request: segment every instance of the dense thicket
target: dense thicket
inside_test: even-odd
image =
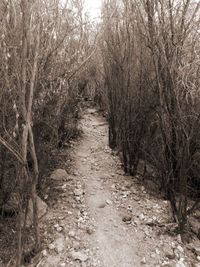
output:
[[[178,223],[180,232],[184,232],[187,225],[187,216],[198,206],[200,198],[200,107],[199,97],[200,75],[200,2],[192,0],[181,1],[171,0],[108,0],[104,1],[101,20],[95,29],[83,14],[82,1],[76,0],[68,1],[64,7],[59,0],[1,0],[0,5],[0,156],[0,210],[3,215],[4,208],[12,197],[17,205],[17,242],[18,246],[16,266],[20,266],[25,243],[24,234],[28,201],[31,199],[34,209],[34,220],[35,248],[40,249],[40,242],[37,215],[37,189],[46,170],[51,149],[61,146],[78,132],[76,127],[81,97],[94,99],[107,113],[109,125],[109,146],[119,151],[122,157],[125,172],[135,175],[138,171],[138,167],[143,163],[145,172],[146,166],[151,167],[162,190],[170,201],[174,217]],[[188,205],[188,197],[195,199],[193,207]]]
[[[200,160],[199,139],[200,141],[199,98],[200,74],[200,34],[199,30],[200,22],[200,4],[192,0],[182,1],[156,1],[152,0],[134,1],[127,0],[117,1],[104,1],[102,13],[102,34],[99,42],[100,52],[102,59],[100,68],[102,72],[100,81],[105,90],[100,94],[104,96],[106,91],[107,98],[103,101],[108,110],[109,132],[109,143],[111,148],[115,148],[122,152],[124,170],[132,175],[136,174],[139,162],[144,162],[152,168],[157,175],[157,181],[167,197],[170,201],[174,217],[179,224],[180,231],[184,232],[187,221],[187,214],[196,207],[200,196],[200,180],[199,176]],[[188,198],[192,196],[197,200],[192,208],[188,209]]]
[[[13,198],[17,212],[18,227],[17,236],[18,250],[16,254],[17,261],[15,265],[20,266],[25,240],[23,234],[26,220],[23,214],[26,213],[29,199],[33,201],[34,216],[35,249],[40,249],[39,231],[37,219],[37,202],[36,202],[38,183],[49,166],[48,162],[51,149],[62,145],[78,132],[76,126],[81,95],[88,82],[86,77],[89,70],[86,65],[94,52],[93,42],[94,38],[88,34],[89,24],[87,17],[83,17],[83,7],[81,1],[66,1],[65,6],[61,5],[61,1],[55,0],[48,1],[42,0],[1,0],[0,5],[0,119],[0,206],[2,214],[7,203]]]

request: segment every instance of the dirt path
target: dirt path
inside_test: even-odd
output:
[[[116,164],[109,152],[110,152],[107,146],[108,141],[107,138],[107,126],[103,120],[97,115],[93,115],[95,111],[91,109],[87,111],[82,122],[82,127],[85,134],[83,142],[78,148],[77,169],[85,177],[86,197],[86,202],[91,215],[94,219],[95,231],[90,240],[91,246],[99,248],[98,254],[101,262],[101,266],[140,266],[141,259],[137,256],[137,244],[138,240],[131,239],[128,229],[124,224],[117,208],[112,200],[113,196],[109,186],[105,186],[105,181],[111,177],[116,176]],[[85,163],[83,166],[83,159]]]
[[[42,223],[44,249],[39,264],[31,266],[44,267],[66,267],[70,266],[95,267],[125,267],[150,266],[180,267],[199,266],[193,254],[181,243],[180,236],[173,233],[176,225],[170,221],[168,203],[153,196],[142,184],[137,177],[126,176],[122,171],[119,159],[114,152],[108,148],[108,128],[105,120],[99,115],[95,109],[86,109],[80,123],[83,133],[81,140],[73,145],[71,152],[72,160],[72,169],[56,188],[60,189],[57,201],[52,206]],[[61,154],[64,163],[67,154],[64,149]]]

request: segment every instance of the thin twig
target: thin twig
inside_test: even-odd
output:
[[[25,164],[23,159],[22,157],[10,144],[0,136],[0,143],[6,147],[18,160],[20,163],[24,165]]]

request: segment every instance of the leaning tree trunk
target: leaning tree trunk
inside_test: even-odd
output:
[[[18,244],[17,259],[16,266],[19,267],[21,266],[22,254],[23,247],[22,240],[22,229],[23,219],[24,219],[22,206],[23,194],[23,186],[30,182],[31,186],[31,198],[33,205],[33,212],[35,235],[35,245],[37,249],[40,247],[40,243],[38,223],[37,208],[37,202],[36,187],[38,180],[38,166],[36,153],[35,148],[31,122],[32,116],[32,108],[36,75],[37,73],[38,57],[39,53],[40,37],[39,30],[40,32],[40,23],[38,23],[37,28],[36,35],[37,33],[36,40],[35,53],[33,62],[32,73],[30,80],[30,86],[28,91],[27,88],[27,73],[28,63],[27,65],[28,57],[28,41],[29,43],[28,36],[30,39],[30,19],[31,15],[29,11],[30,7],[26,0],[22,0],[21,5],[23,16],[23,30],[22,53],[22,64],[21,75],[22,83],[20,96],[22,107],[22,113],[24,121],[22,139],[21,143],[22,151],[22,156],[24,164],[23,168],[22,168],[20,184],[21,190],[21,195],[18,220]],[[32,178],[28,169],[27,158],[28,149],[28,145],[30,145],[30,150],[34,165],[34,173]]]

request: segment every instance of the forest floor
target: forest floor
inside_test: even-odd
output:
[[[28,266],[47,267],[83,266],[112,267],[162,266],[169,267],[200,266],[197,255],[192,254],[191,245],[184,245],[181,241],[180,235],[175,234],[176,225],[170,220],[169,204],[162,199],[157,197],[147,188],[143,184],[138,176],[134,177],[125,175],[121,167],[120,161],[115,152],[108,148],[108,127],[104,118],[94,108],[86,108],[80,122],[80,127],[83,132],[82,137],[77,141],[71,142],[71,149],[63,149],[60,153],[63,163],[63,167],[70,165],[70,168],[65,168],[68,173],[67,177],[52,187],[47,194],[49,209],[47,214],[41,221],[42,242],[43,250],[40,256],[33,259]],[[196,247],[200,248],[200,244],[193,238],[193,243]]]

